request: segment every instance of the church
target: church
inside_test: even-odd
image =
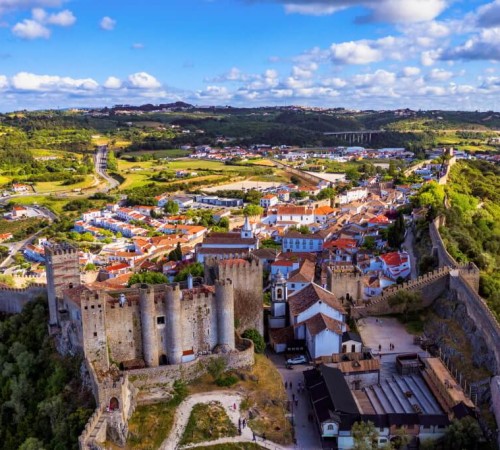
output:
[[[271,304],[271,312],[268,323],[271,344],[277,353],[283,352],[289,349],[305,347],[312,359],[350,351],[361,352],[362,342],[355,342],[353,346],[346,320],[346,311],[335,295],[312,282],[301,289],[288,295],[287,281],[279,271],[272,285]],[[344,345],[344,340],[349,340],[349,346]]]
[[[203,242],[197,245],[196,250],[196,258],[197,262],[202,263],[209,257],[216,258],[231,258],[236,256],[240,257],[248,255],[251,250],[259,249],[259,240],[255,235],[249,221],[249,217],[246,217],[242,228],[240,232],[213,232],[206,236]]]

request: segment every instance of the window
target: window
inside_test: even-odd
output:
[[[355,353],[354,352],[356,351],[356,347],[355,344],[352,344],[351,348],[351,352]]]
[[[94,337],[97,337],[97,332],[95,332],[93,333]]]
[[[158,316],[157,319],[157,324],[160,325],[164,325],[165,323],[165,316]]]
[[[327,430],[332,431],[334,430],[334,425],[330,424],[327,426]]]

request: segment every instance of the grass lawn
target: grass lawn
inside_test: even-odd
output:
[[[13,180],[11,179],[13,178],[1,175],[0,176],[0,185],[2,185],[10,183]]]
[[[278,371],[269,359],[262,355],[255,355],[255,364],[253,368],[247,371],[238,371],[239,378],[244,378],[233,387],[244,396],[241,407],[243,413],[251,408],[259,412],[257,417],[249,421],[250,428],[259,435],[266,434],[267,439],[282,445],[290,445],[293,441],[293,432],[291,424],[285,415],[286,411],[287,396]],[[190,393],[195,393],[228,389],[217,387],[210,375],[205,375],[189,385]]]
[[[35,191],[40,194],[47,194],[59,192],[68,192],[74,189],[84,189],[88,188],[92,185],[94,181],[94,177],[91,175],[86,175],[84,181],[77,183],[69,185],[63,185],[62,182],[40,182],[35,184]]]
[[[184,445],[204,442],[214,440],[225,437],[233,437],[238,435],[237,429],[227,415],[226,411],[220,402],[202,403],[194,405],[179,445]]]
[[[152,155],[156,158],[183,158],[188,156],[191,154],[191,150],[173,149],[163,149],[161,150],[142,150],[124,153],[121,157],[124,159],[128,159],[137,156],[148,155]]]
[[[46,207],[55,213],[59,215],[63,212],[63,207],[72,200],[84,198],[82,197],[72,197],[58,198],[51,196],[40,196],[35,195],[31,196],[27,196],[17,197],[10,201],[15,204],[27,205],[31,205],[35,204]]]
[[[218,161],[214,161],[191,159],[179,159],[168,163],[168,169],[179,170],[208,170],[221,171],[230,172],[228,171],[240,172],[244,171],[249,172],[253,171],[255,169],[251,165],[247,166],[231,165],[227,165],[222,162]]]
[[[147,405],[141,405],[137,407],[129,422],[129,436],[124,450],[156,450],[167,437],[172,429],[177,404],[171,401]]]

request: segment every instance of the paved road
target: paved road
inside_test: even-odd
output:
[[[107,186],[100,192],[107,192],[119,186],[119,182],[115,179],[107,174],[107,159],[108,149],[106,145],[102,146],[99,146],[95,156],[95,172],[100,176],[106,180]]]
[[[314,423],[309,422],[308,418],[311,408],[307,392],[299,393],[298,390],[299,382],[303,384],[304,381],[302,372],[312,368],[308,365],[301,365],[293,366],[293,370],[285,368],[285,357],[282,355],[273,354],[268,355],[279,371],[282,378],[282,382],[288,384],[287,394],[290,402],[294,403],[293,408],[293,419],[295,432],[296,444],[295,448],[307,450],[318,449],[322,448],[319,432]],[[294,398],[298,400],[297,407],[293,401]]]

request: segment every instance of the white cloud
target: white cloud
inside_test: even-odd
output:
[[[128,79],[132,88],[145,89],[157,89],[161,87],[161,83],[153,76],[145,72],[139,72],[129,75]]]
[[[118,78],[113,76],[109,76],[111,77],[108,77],[103,86],[108,89],[120,89],[122,86],[122,81]]]
[[[231,99],[232,95],[226,87],[214,85],[210,85],[203,90],[197,91],[196,96],[200,99],[205,100],[226,101]]]
[[[6,89],[9,85],[7,77],[4,75],[0,75],[0,89]]]
[[[317,71],[319,66],[315,63],[311,63],[307,65],[297,66],[293,66],[292,69],[292,75],[294,78],[301,79],[309,79],[313,77],[315,72],[316,71]]]
[[[367,87],[378,86],[389,86],[394,84],[396,80],[396,76],[395,73],[390,72],[380,69],[373,73],[365,74],[359,74],[352,77],[352,81],[355,86]]]
[[[421,53],[421,64],[424,66],[431,66],[438,60],[440,56],[441,50],[431,50],[429,51],[425,51]]]
[[[49,75],[41,75],[25,72],[20,72],[13,76],[11,80],[12,88],[23,91],[42,91],[46,92],[53,91],[76,91],[80,90],[87,91],[91,91],[96,90],[99,86],[97,82],[91,78],[77,79],[69,77],[64,77]]]
[[[404,67],[402,71],[402,75],[405,77],[413,77],[419,75],[421,71],[420,69],[421,68],[408,66],[409,67]]]
[[[500,26],[500,0],[496,0],[488,4],[481,6],[477,11],[475,15],[475,21],[478,27],[493,27]]]
[[[462,45],[450,48],[442,52],[439,59],[446,60],[489,60],[500,61],[500,27],[482,29],[480,33],[473,36]]]
[[[332,44],[330,48],[331,52],[331,57],[334,62],[345,64],[367,64],[379,61],[383,59],[383,55],[381,51],[372,47],[367,41],[351,41],[338,44]]]
[[[48,39],[51,34],[50,30],[40,23],[34,20],[26,19],[14,25],[12,29],[13,34],[23,39],[33,40],[34,39],[43,38]]]
[[[132,43],[132,48],[135,49],[143,49],[145,47],[144,44],[140,43],[134,43],[133,45]]]
[[[334,14],[345,9],[350,8],[363,7],[369,12],[358,19],[362,21],[393,23],[415,23],[433,20],[441,14],[451,2],[448,0],[334,0],[273,0],[284,4],[285,12],[289,14],[293,13],[318,16]]]
[[[33,8],[44,7],[58,7],[63,4],[64,0],[0,0],[0,15],[10,12],[14,11],[25,10],[29,10]]]
[[[328,86],[336,88],[342,88],[346,86],[347,82],[343,79],[337,77],[333,77],[331,78],[327,78],[322,80],[322,84],[326,86]]]
[[[76,22],[76,18],[70,10],[63,10],[63,11],[49,15],[47,19],[47,23],[49,24],[63,27],[67,27],[71,26]]]
[[[101,29],[105,30],[106,31],[113,31],[116,25],[116,20],[113,19],[107,16],[106,16],[101,19],[100,24]]]
[[[453,77],[455,75],[451,72],[443,69],[436,68],[431,70],[428,74],[426,78],[430,80],[437,81],[447,81]]]

